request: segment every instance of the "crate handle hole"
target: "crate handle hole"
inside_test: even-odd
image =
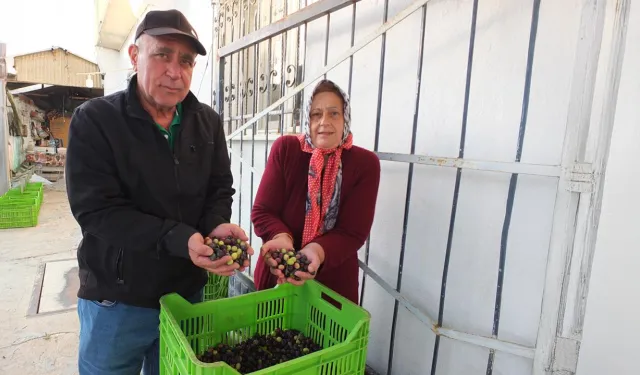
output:
[[[342,310],[342,304],[330,296],[323,292],[321,292],[321,298],[328,302],[338,309],[341,310]]]

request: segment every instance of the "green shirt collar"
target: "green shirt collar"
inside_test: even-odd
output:
[[[182,103],[178,103],[176,107],[176,111],[173,118],[168,130],[164,128],[160,125],[156,123],[156,125],[161,132],[164,137],[166,138],[169,143],[170,148],[173,149],[175,137],[177,133],[181,120],[182,114]]]

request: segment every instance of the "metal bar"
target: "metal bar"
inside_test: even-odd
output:
[[[384,65],[386,50],[386,31],[382,35],[381,54],[379,72],[379,82],[377,104],[376,122],[374,140],[374,152],[378,151],[380,126],[382,94],[384,75]],[[370,254],[370,234],[367,238],[365,246],[365,261],[368,265]],[[388,10],[389,0],[385,0],[383,11],[383,24],[387,23],[388,17]],[[363,276],[360,299],[363,304],[366,281],[366,277]],[[351,62],[353,59],[353,55],[350,56]]]
[[[510,180],[508,191],[505,213],[501,237],[500,251],[494,311],[494,320],[492,330],[492,337],[497,338],[499,333],[499,329],[504,281],[508,239],[515,198],[515,194],[517,187],[518,174],[512,174]],[[534,0],[532,12],[529,42],[527,59],[523,94],[521,119],[517,141],[517,145],[515,161],[520,163],[523,147],[527,124],[531,85],[532,73],[539,17],[540,5],[540,0]],[[495,358],[495,349],[489,352],[486,375],[492,375]]]
[[[496,338],[498,337],[502,300],[507,249],[508,238],[515,197],[515,193],[517,185],[518,174],[512,174],[510,180],[508,191],[505,214],[501,236],[500,253],[499,257],[498,274],[495,303],[494,308],[494,313],[492,333],[492,337]],[[495,351],[489,351],[486,375],[493,375],[493,367],[495,359]]]
[[[357,8],[357,3],[354,3],[352,7],[352,20],[350,42],[350,47],[354,47],[355,37],[356,14]],[[348,91],[348,95],[351,96],[352,90],[353,67],[353,55],[349,57],[349,70]]]
[[[433,326],[434,322],[427,314],[414,305],[404,296],[396,290],[390,285],[380,276],[359,259],[359,265],[363,272],[372,279],[404,307],[415,316],[418,320],[426,325]]]
[[[291,83],[292,85],[299,80],[298,74],[300,66],[304,66],[305,57],[303,54],[301,57],[301,27],[303,27],[298,25],[296,35],[296,60],[295,77]],[[296,134],[297,130],[295,111],[295,103],[294,106],[294,110],[291,117],[291,127]],[[298,121],[301,122],[301,115],[304,111],[299,108],[298,113]],[[298,102],[302,105],[303,100],[302,94],[300,93]],[[306,38],[306,23],[305,25],[305,40]],[[294,95],[293,99],[296,104],[296,98]]]
[[[359,305],[363,307],[364,299],[364,294],[366,282],[366,274],[363,274],[360,291],[360,296]],[[365,245],[365,264],[368,264],[370,255],[370,235],[369,235],[366,240]]]
[[[241,61],[242,50],[229,56],[230,60],[230,87],[229,89],[232,96],[229,101],[229,114],[232,115],[234,113],[232,109],[235,107],[235,113],[242,115],[241,109],[242,103],[242,99],[241,88],[242,84],[240,79],[242,66]],[[232,21],[231,34],[232,43],[236,36],[236,30],[241,37],[242,33],[242,29],[243,25],[242,20],[242,12],[237,12],[236,10],[237,2],[233,2],[231,8],[232,14],[235,22],[235,15],[238,14],[238,21],[239,25]],[[233,203],[237,204],[237,223],[241,228],[242,224],[242,195],[241,191],[242,187],[242,168],[244,163],[239,162],[239,172],[240,176],[238,185],[239,197],[238,201]],[[241,126],[241,120],[230,121],[232,128]],[[239,155],[242,156],[243,132],[240,135],[240,150]],[[233,75],[234,66],[236,71],[236,79],[234,85],[234,73]],[[229,142],[230,149],[233,143]]]
[[[355,38],[356,14],[357,14],[357,3],[354,3],[352,9],[352,18],[350,46],[351,48],[354,46]],[[349,58],[349,70],[348,93],[350,98],[352,93],[353,71],[353,54]],[[366,276],[367,275],[363,274],[360,288],[359,305],[363,307],[363,302],[365,286],[366,282]],[[369,260],[370,242],[370,234],[365,241],[365,262],[367,265]]]
[[[330,23],[331,23],[330,19],[331,13],[326,14],[326,20],[325,39],[324,60],[324,65],[326,66],[328,62],[328,56],[329,50],[328,45],[329,47],[330,31]],[[324,79],[328,78],[326,73],[325,73],[324,75]]]
[[[386,50],[386,32],[381,35],[381,41],[379,73],[379,82],[377,104],[377,111],[375,131],[374,145],[373,152],[378,151],[379,145],[379,137],[381,122],[381,114],[382,100],[384,77],[385,64]],[[389,0],[385,0],[383,14],[383,23],[387,23],[388,15]]]
[[[249,119],[253,118],[253,115],[249,114],[245,114],[241,116],[226,117],[224,120],[225,122],[232,121],[240,120]],[[279,111],[272,111],[267,115],[274,116],[272,115],[277,115],[279,116],[285,114],[292,114],[296,113],[292,110],[287,110],[283,112]]]
[[[258,68],[260,61],[260,44],[253,44],[253,83],[253,89],[252,96],[253,94],[252,116],[254,116],[259,105],[258,76]],[[253,124],[251,128],[251,164],[249,168],[251,179],[251,188],[249,200],[252,211],[253,209],[255,179],[256,141],[256,128],[257,124]],[[257,6],[253,15],[254,21],[254,26],[256,30],[260,28],[260,7]],[[253,221],[251,220],[251,210],[249,214],[249,239],[250,243],[253,243]],[[249,255],[249,266],[247,272],[249,274],[253,274],[252,257]]]
[[[457,209],[461,180],[462,168],[457,168],[452,205],[445,257],[443,268],[438,318],[437,325],[441,327],[443,323],[447,281],[451,255]],[[464,100],[463,114],[459,147],[459,159],[463,159],[465,145],[471,80],[473,63],[477,18],[478,4],[478,0],[474,0],[473,5],[470,32],[470,37],[468,55]],[[436,375],[437,371],[437,365],[440,343],[440,338],[436,335],[432,360],[431,375]]]
[[[8,134],[8,124],[6,97],[6,79],[8,70],[6,66],[6,62],[5,58],[6,54],[6,43],[0,43],[0,195],[6,194],[10,187],[10,169],[8,165],[8,158],[7,153],[9,132]]]
[[[479,161],[464,159],[441,157],[433,157],[421,155],[375,152],[380,160],[427,165],[439,167],[448,167],[462,169],[507,173],[513,174],[532,175],[552,177],[561,177],[565,178],[567,175],[562,167],[550,165],[541,165],[513,162],[483,161]]]
[[[213,19],[212,36],[212,49],[209,57],[211,64],[211,99],[210,104],[213,109],[217,111],[220,107],[217,107],[217,95],[215,87],[217,80],[217,76],[216,71],[214,63],[215,55],[213,51],[216,51],[218,48],[218,37],[219,31],[218,12],[219,2],[215,0],[212,0],[212,15]]]
[[[253,47],[254,52],[253,75],[253,96],[252,115],[255,115],[258,104],[258,74],[259,52],[260,44],[255,44]],[[255,144],[256,126],[255,122],[251,129],[251,157],[250,174],[251,178],[250,197],[250,204],[253,209],[254,195],[255,171]],[[250,243],[253,243],[253,221],[249,219],[250,226],[249,235]],[[259,21],[259,6],[254,16],[256,28],[258,27]],[[250,263],[248,272],[252,274],[252,267]],[[250,261],[251,263],[251,255],[250,257]]]
[[[417,73],[416,97],[414,109],[411,143],[410,151],[412,155],[415,152],[416,138],[418,126],[420,103],[420,97],[422,78],[424,51],[425,30],[426,26],[427,4],[422,9],[420,28],[420,36],[418,50],[418,64]],[[413,178],[414,163],[409,164],[403,223],[403,232],[402,232],[397,280],[396,290],[400,293],[402,285],[402,277],[406,245],[406,240],[409,217]],[[393,365],[394,345],[398,315],[399,301],[394,301],[394,308],[392,322],[387,375],[392,373]]]
[[[359,261],[359,265],[365,274],[370,277],[401,305],[411,313],[421,322],[430,327],[436,338],[443,336],[451,339],[476,345],[490,349],[495,349],[507,353],[526,358],[533,358],[535,352],[535,348],[533,348],[493,338],[470,334],[452,329],[442,327],[434,322],[429,316],[414,305],[403,295],[396,290],[374,271],[361,261]]]
[[[218,93],[216,97],[217,105],[218,110],[220,118],[223,119],[224,117],[224,98],[225,94],[224,89],[224,74],[225,58],[221,56],[218,63],[219,64],[218,69]],[[223,122],[223,128],[224,126],[224,120]]]
[[[530,32],[528,52],[527,58],[525,78],[522,108],[521,120],[518,137],[515,161],[520,163],[522,155],[527,124],[528,116],[528,112],[530,101],[530,93],[531,89],[532,73],[536,44],[541,0],[534,0],[533,5]]]
[[[269,147],[269,118],[267,115],[265,126],[265,157],[264,155],[265,167],[268,161]],[[268,73],[267,82],[271,82],[271,70],[269,69],[272,63],[272,41],[271,36],[268,40],[268,54],[267,60],[268,64],[267,67]],[[270,1],[269,12],[269,24],[271,24],[273,16],[273,0],[268,0]],[[267,84],[266,88],[267,92],[267,104],[271,102],[271,85]]]
[[[534,358],[535,350],[534,348],[526,347],[521,345],[494,339],[490,339],[486,337],[462,332],[446,328],[436,327],[436,335],[437,335],[487,348],[493,351],[499,351],[530,359]]]
[[[241,163],[243,163],[247,164],[247,166],[251,173],[259,173],[257,169],[254,167],[250,166],[249,162],[242,157],[242,156],[237,153],[239,152],[232,150],[230,147],[229,152],[232,154],[236,154],[236,156]]]
[[[304,93],[301,89],[299,93],[301,106],[300,117],[300,133],[304,127],[305,115],[305,110]],[[307,41],[308,27],[308,21],[304,21],[304,39],[303,37],[304,44],[304,53],[302,58],[303,66],[307,65],[306,64]],[[301,78],[303,82],[305,82],[306,72],[306,68],[301,71]],[[304,0],[305,8],[308,6],[308,0]]]
[[[229,115],[233,116],[232,105],[234,98],[233,91],[233,55],[229,55],[227,60],[225,58],[225,64],[229,61],[229,86],[225,87],[226,90],[228,88],[229,95],[227,98]],[[231,16],[228,16],[227,20],[231,19],[231,26],[230,28],[231,40],[233,43],[234,36],[235,26],[233,22],[233,10],[231,7]],[[233,132],[233,121],[228,122],[228,132]],[[228,143],[228,147],[231,151],[232,148],[232,144],[230,140]],[[233,164],[233,156],[230,152],[230,160],[232,166]],[[225,29],[225,42],[226,40],[226,27]],[[229,7],[228,2],[226,7]]]
[[[33,91],[37,91],[46,88],[51,87],[54,85],[46,84],[34,84],[36,85],[32,85],[16,89],[10,91],[12,95],[25,94]],[[0,59],[2,58],[0,55]]]
[[[281,97],[285,95],[286,81],[285,72],[286,72],[285,68],[287,57],[287,32],[281,33],[281,46],[282,50],[281,63]],[[281,108],[280,122],[279,133],[284,134],[284,122],[285,105],[283,104]],[[287,17],[288,8],[288,4],[286,0],[285,0],[284,5],[284,17]]]
[[[394,153],[376,152],[380,160],[410,163],[464,169],[510,173],[554,177],[560,177],[563,173],[561,166],[532,164],[515,162],[484,161],[468,159],[418,155]]]
[[[546,375],[552,368],[556,340],[559,330],[565,297],[563,292],[568,272],[568,261],[572,255],[577,210],[580,194],[571,192],[565,189],[558,189],[554,205],[553,222],[547,261],[546,273],[533,370],[533,375]],[[578,29],[578,40],[575,55],[575,61],[568,106],[566,125],[561,162],[563,168],[570,169],[576,160],[580,160],[581,150],[587,142],[592,113],[592,105],[601,50],[606,11],[606,2],[581,3],[581,17]]]
[[[244,49],[238,53],[238,63],[239,67],[237,77],[237,96],[239,110],[238,112],[241,118],[244,118],[245,105],[244,107],[246,94],[245,85],[241,79],[241,74],[244,79],[245,69],[245,56],[246,50]],[[238,186],[240,191],[238,195],[238,226],[242,227],[242,201],[243,196],[242,192],[243,180],[243,165],[246,163],[239,162],[239,182]],[[240,36],[244,35],[245,31],[246,22],[244,18],[244,13],[242,4],[238,5],[240,9],[239,13],[240,17]],[[244,132],[240,132],[240,157],[244,155],[243,151],[244,147]],[[243,121],[241,120],[237,120],[240,125]]]
[[[229,55],[239,50],[243,49],[271,38],[277,35],[312,21],[332,12],[339,10],[361,0],[320,0],[307,6],[276,22],[272,23],[237,40],[219,49],[218,53],[221,57]]]
[[[228,108],[230,117],[233,115],[232,107],[233,103],[236,98],[233,92],[234,85],[233,81],[234,63],[234,55],[232,54],[228,56],[229,66],[229,84],[228,89],[229,93],[228,102],[229,106]],[[232,16],[231,27],[231,42],[233,42],[235,34],[235,22],[233,22],[233,6],[232,4],[231,12]],[[233,127],[234,123],[232,120],[229,124],[229,132],[233,131]]]
[[[383,33],[409,16],[423,5],[431,0],[416,0],[408,6],[389,21],[385,23],[340,56],[330,64],[322,68],[312,76],[305,79],[304,82],[294,88],[286,96],[281,98],[260,112],[255,117],[240,128],[229,134],[226,138],[233,138],[240,132],[247,128],[259,120],[265,115],[276,108],[283,103],[314,82],[319,78],[332,69],[377,38]]]

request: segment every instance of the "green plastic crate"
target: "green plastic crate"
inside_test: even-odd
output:
[[[39,213],[41,207],[42,199],[42,195],[26,194],[21,195],[17,194],[5,194],[4,196],[0,197],[0,201],[11,202],[29,202],[29,204],[33,203]]]
[[[315,281],[310,281],[299,287],[286,283],[276,288],[192,305],[176,293],[161,297],[160,332],[160,375],[234,375],[241,374],[223,362],[203,363],[195,357],[211,346],[219,343],[236,344],[258,333],[263,334],[272,332],[275,328],[298,329],[321,345],[324,349],[293,360],[252,373],[254,375],[364,375],[369,333],[370,314],[362,308]]]
[[[17,188],[15,188],[8,191],[7,192],[3,197],[4,198],[12,198],[10,197],[17,198],[23,197],[27,198],[27,197],[31,198],[36,198],[38,206],[42,206],[41,205],[43,201],[43,192],[39,191],[35,191],[27,190],[21,191]]]
[[[213,273],[209,273],[208,281],[204,288],[203,297],[203,301],[210,301],[228,297],[229,283],[229,277],[225,276],[220,276]]]
[[[21,198],[17,199],[0,199],[0,229],[33,227],[38,225],[39,207],[35,198],[30,199]]]
[[[42,193],[43,191],[43,183],[41,182],[30,182],[28,183],[27,183],[24,190],[27,191],[38,191]]]

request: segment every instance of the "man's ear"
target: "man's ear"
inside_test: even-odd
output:
[[[128,49],[128,52],[133,69],[133,70],[137,72],[137,66],[139,54],[139,47],[134,44],[131,44]]]

